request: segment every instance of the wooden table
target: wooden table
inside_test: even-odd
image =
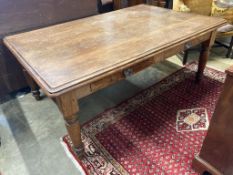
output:
[[[65,23],[58,25],[29,32],[11,36],[5,38],[4,43],[15,56],[25,70],[35,96],[39,97],[38,86],[44,91],[44,93],[55,101],[63,115],[68,132],[74,145],[74,149],[79,156],[83,153],[83,148],[80,131],[80,125],[77,113],[79,112],[78,99],[79,99],[135,73],[155,63],[157,63],[185,49],[187,49],[197,44],[202,43],[202,48],[196,80],[200,80],[207,61],[210,49],[215,39],[216,29],[221,25],[225,24],[225,20],[218,18],[202,16],[193,14],[181,13],[157,7],[145,5],[140,5],[105,14]]]

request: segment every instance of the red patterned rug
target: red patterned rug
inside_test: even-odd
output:
[[[214,111],[215,105],[222,88],[225,77],[224,73],[208,68],[206,68],[204,77],[200,84],[195,84],[194,80],[197,64],[190,64],[149,88],[141,92],[132,98],[109,110],[99,115],[93,120],[82,126],[82,137],[85,147],[85,157],[81,160],[77,160],[71,150],[71,144],[68,136],[62,137],[62,143],[68,155],[79,169],[85,174],[106,175],[123,175],[127,174],[138,175],[146,175],[153,174],[166,175],[164,174],[180,175],[197,174],[192,170],[191,166],[194,156],[199,152],[209,124],[209,121]]]

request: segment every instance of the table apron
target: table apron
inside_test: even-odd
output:
[[[95,92],[99,90],[109,86],[115,83],[144,69],[154,64],[164,60],[171,56],[172,56],[184,50],[189,49],[189,48],[197,45],[211,38],[212,32],[209,32],[195,37],[194,38],[190,38],[182,42],[175,44],[155,53],[146,57],[141,61],[136,63],[136,62],[129,64],[117,71],[106,74],[106,76],[99,79],[86,85],[80,87],[74,90],[76,94],[78,99],[82,98]]]

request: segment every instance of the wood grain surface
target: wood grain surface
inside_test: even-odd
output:
[[[225,24],[225,20],[218,18],[176,12],[166,9],[145,5],[140,5],[128,8],[105,14],[65,23],[58,25],[29,32],[11,36],[5,38],[4,42],[23,66],[48,95],[53,95],[60,94],[70,89],[78,88],[94,82],[103,77],[111,72],[116,72],[121,70],[128,65],[137,62],[143,61],[145,58],[154,56],[160,52],[165,52],[169,47],[171,52],[173,47],[187,41],[191,38],[195,39],[198,36],[203,36],[215,30],[220,26]],[[173,50],[174,54],[179,50]],[[168,54],[162,58],[165,59]]]

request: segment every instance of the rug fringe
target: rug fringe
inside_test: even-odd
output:
[[[68,146],[63,140],[63,138],[60,138],[60,142],[65,151],[66,154],[73,163],[78,170],[80,171],[81,175],[88,175],[84,169],[83,168],[81,164],[80,166],[80,162],[79,164],[78,159],[77,161],[69,150]]]

